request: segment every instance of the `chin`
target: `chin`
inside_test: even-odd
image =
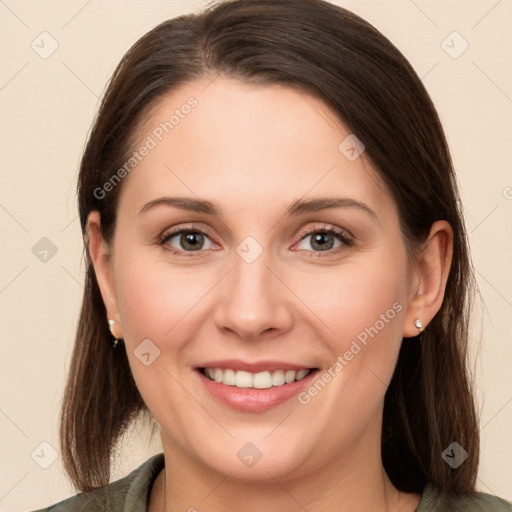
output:
[[[276,436],[275,440],[264,439],[268,434],[268,429],[265,429],[265,433],[257,436],[238,436],[222,446],[218,444],[211,444],[199,453],[195,449],[197,457],[202,461],[202,463],[216,472],[241,480],[249,482],[275,482],[275,480],[286,480],[300,476],[311,470],[303,463],[308,459],[304,442],[293,442],[289,437],[285,440]]]

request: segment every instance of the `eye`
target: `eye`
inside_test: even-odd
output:
[[[188,228],[182,228],[177,230],[165,233],[160,240],[160,244],[173,253],[185,253],[201,252],[202,249],[211,249],[214,245],[207,235],[207,234],[200,230]]]
[[[353,242],[349,236],[339,229],[331,227],[323,227],[323,228],[311,230],[305,233],[302,237],[300,243],[310,239],[307,245],[309,245],[312,249],[307,247],[302,249],[311,250],[314,252],[323,252],[336,253],[345,246],[349,246],[353,245]]]
[[[204,249],[212,249],[216,244],[212,242],[208,235],[200,229],[189,227],[182,227],[163,234],[159,240],[159,244],[174,254],[186,256],[192,256],[196,253],[203,252]],[[299,247],[300,250],[304,250],[312,252],[314,256],[320,256],[320,254],[314,254],[325,252],[332,254],[342,250],[346,246],[350,246],[354,243],[350,236],[340,229],[332,227],[324,226],[325,227],[310,230],[303,234],[299,244],[303,243],[310,238],[308,245],[312,248],[304,247]]]

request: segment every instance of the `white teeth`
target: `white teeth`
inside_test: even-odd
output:
[[[309,372],[309,370],[306,370],[302,369],[304,370],[299,370],[296,374],[296,380],[298,381],[303,379]]]
[[[253,378],[252,374],[248,372],[242,371],[237,371],[235,375],[235,386],[238,387],[245,388],[252,387],[253,381],[252,383]],[[222,370],[218,370],[221,371],[222,373]]]
[[[252,373],[240,370],[236,371],[231,369],[209,368],[205,368],[204,375],[217,382],[221,382],[226,385],[235,386],[241,388],[246,388],[267,389],[275,386],[279,386],[301,380],[309,374],[311,370],[303,369],[298,371],[292,370],[278,370],[273,372],[265,371],[256,373]]]
[[[292,370],[287,370],[284,377],[286,383],[290,383],[294,381],[296,376],[296,371]]]
[[[256,388],[260,389],[264,389],[272,387],[272,380],[270,372],[266,371],[262,372],[261,372],[254,374],[253,379],[253,387]]]
[[[284,384],[285,382],[284,371],[282,370],[278,370],[272,373],[272,385],[275,386],[279,386]]]
[[[223,377],[222,382],[225,384],[234,386],[235,384],[236,386],[236,375],[235,371],[230,369],[226,369],[223,373]]]

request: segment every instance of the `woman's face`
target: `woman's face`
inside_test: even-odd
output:
[[[165,97],[145,122],[145,130],[136,146],[138,163],[123,182],[111,262],[112,294],[106,301],[110,315],[117,320],[116,334],[123,336],[132,372],[143,399],[161,427],[165,452],[182,464],[193,464],[244,479],[289,478],[306,474],[323,465],[335,466],[379,450],[384,395],[393,372],[406,324],[413,321],[408,312],[410,281],[406,249],[401,234],[396,204],[371,165],[343,125],[318,99],[282,86],[253,86],[218,76],[212,83],[200,81],[184,86]]]

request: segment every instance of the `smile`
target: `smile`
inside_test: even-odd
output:
[[[256,362],[250,363],[237,360],[225,360],[205,362],[199,366],[195,367],[195,372],[209,396],[235,410],[246,413],[261,413],[272,409],[295,397],[309,385],[319,371],[316,367],[308,368],[300,365],[276,361]]]

